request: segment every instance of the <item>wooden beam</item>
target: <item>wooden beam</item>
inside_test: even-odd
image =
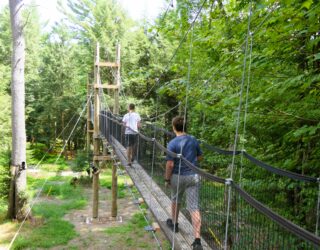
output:
[[[95,88],[111,89],[117,89],[120,87],[117,85],[105,85],[107,84],[103,85],[95,84],[94,87]]]
[[[93,137],[94,155],[99,155],[100,148],[99,133],[99,120],[100,106],[99,91],[98,89],[94,89],[94,132]],[[92,183],[93,195],[92,218],[98,218],[99,196],[99,171],[97,171],[97,172],[93,174],[93,179]],[[94,82],[96,83],[100,83],[100,71],[99,66],[95,67],[94,68]],[[99,65],[100,56],[99,53],[99,43],[97,43],[95,53],[94,63],[95,65]],[[99,161],[94,159],[94,161],[93,159],[94,165],[97,170],[99,169]]]
[[[88,129],[87,132],[89,133],[93,133],[95,131],[91,129]]]
[[[158,223],[154,222],[152,223],[152,227],[155,232],[160,231],[160,227]]]
[[[117,215],[117,190],[118,184],[117,170],[117,166],[113,165],[112,168],[112,202],[111,215],[112,217],[116,217]]]
[[[96,161],[104,161],[111,160],[111,157],[109,156],[97,155],[99,156],[95,155],[97,156],[93,156],[93,160]]]
[[[105,67],[119,67],[119,64],[114,62],[98,62],[97,61],[96,66]]]

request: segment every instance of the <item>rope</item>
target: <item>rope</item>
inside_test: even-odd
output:
[[[232,52],[218,68],[216,66],[212,68],[216,69],[215,70],[211,75],[203,84],[203,85],[207,85],[210,80],[218,73],[222,70],[221,69],[227,62],[228,61],[233,58],[233,54],[234,55],[241,50],[242,46],[244,45],[245,41],[238,47],[240,48]],[[277,9],[277,6],[274,6],[274,7],[270,9],[268,13],[262,21],[258,24],[256,29],[251,33],[252,35],[253,37],[265,22],[271,13],[273,13],[274,10]],[[209,69],[206,73],[211,71],[213,69]]]
[[[8,249],[12,249],[11,248],[16,238],[20,232],[27,218],[28,218],[31,211],[35,203],[39,197],[43,189],[49,178],[49,175],[45,180],[40,189],[37,195],[33,200],[31,205],[30,206],[28,211],[21,224],[11,241],[9,245]],[[82,115],[85,110],[87,105],[88,105],[89,99],[88,100],[85,105],[81,112],[77,121],[72,130],[61,151],[55,161],[54,164],[56,164],[60,158],[67,144],[79,122]]]
[[[253,42],[252,33],[250,33],[250,45],[249,60],[248,79],[246,93],[246,97],[245,108],[243,126],[243,137],[245,140],[246,128],[247,113],[248,105],[249,93],[250,81],[250,77],[252,61],[252,46]],[[240,187],[241,185],[242,176],[243,164],[243,158],[244,154],[241,154],[241,161],[240,159],[241,164],[239,181]],[[243,142],[242,145],[242,153],[244,150],[244,146],[245,142]]]
[[[186,120],[187,113],[188,99],[190,84],[190,76],[192,60],[192,56],[193,42],[194,29],[194,25],[192,23],[192,29],[190,45],[189,54],[188,72],[187,77],[186,95],[185,100],[184,120],[183,127],[183,132],[185,132]]]
[[[305,240],[310,243],[315,244],[315,246],[319,246],[319,237],[318,237],[287,220],[277,214],[252,197],[248,194],[236,184],[230,181],[230,179],[226,180],[205,172],[200,169],[192,164],[182,157],[183,162],[201,176],[210,181],[221,183],[225,183],[229,182],[228,184],[238,192],[244,200],[259,212],[269,218],[287,231],[291,232],[301,239]],[[169,151],[164,147],[157,141],[155,141],[156,146],[163,152],[173,157],[177,158],[177,154],[173,153],[174,152]],[[153,138],[148,138],[151,140]],[[110,117],[109,119],[113,120]],[[147,138],[149,137],[144,136]]]
[[[250,81],[250,77],[252,61],[252,48],[253,42],[252,33],[250,33],[250,45],[249,60],[249,64],[247,82],[246,97],[245,108],[243,126],[243,137],[242,148],[241,152],[244,152],[246,129],[247,112],[248,106],[249,93]],[[239,184],[241,188],[242,177],[243,167],[243,161],[244,155],[245,154],[241,153],[240,162],[240,169]],[[239,235],[239,215],[237,212],[236,217],[236,238],[238,241]],[[237,197],[240,198],[240,195]]]
[[[50,151],[51,150],[52,150],[55,144],[53,144],[45,153],[40,160],[33,169],[37,169],[40,165],[46,156]],[[57,140],[60,136],[61,136],[64,131],[69,125],[71,121],[72,121],[76,114],[75,112],[74,114],[68,122],[64,127],[57,137],[56,138],[56,142]]]
[[[318,180],[319,187],[318,194],[317,211],[316,224],[316,228],[315,235],[318,236],[319,236],[319,228],[320,212],[320,177],[316,180]]]
[[[189,54],[189,62],[188,66],[187,83],[186,89],[185,106],[184,115],[183,126],[183,132],[185,132],[186,120],[188,101],[189,90],[190,82],[190,77],[192,58],[193,39],[194,29],[194,23],[192,23],[191,27],[192,29],[190,45]],[[172,218],[174,223],[173,233],[172,244],[172,250],[174,249],[175,241],[175,234],[176,226],[178,221],[178,217],[177,215],[179,204],[178,205],[179,196],[180,176],[181,172],[182,154],[186,141],[184,141],[184,142],[181,146],[181,148],[180,155],[178,155],[179,159],[179,166],[178,175],[177,186],[176,197],[175,218]]]
[[[142,118],[142,120],[153,121],[151,120],[156,120],[160,117],[164,116],[169,113],[173,110],[180,106],[181,104],[181,102],[179,102],[179,103],[167,111],[163,113],[158,115],[156,113],[156,116],[151,118]],[[158,112],[158,108],[157,106],[157,110]],[[158,96],[157,97],[158,99]]]
[[[186,38],[194,24],[197,19],[203,8],[205,3],[206,3],[206,0],[204,0],[201,5],[197,12],[196,16],[195,17],[189,26],[188,30],[186,32],[183,37],[180,41],[179,45],[178,46],[175,50],[173,54],[168,62],[166,67],[165,68],[164,72],[166,72],[171,64],[173,59],[176,55],[178,51],[181,47]],[[147,93],[142,100],[142,103],[145,99],[151,92],[157,84],[157,81],[150,89]],[[162,73],[159,78],[160,79],[161,77],[164,73]]]
[[[230,173],[230,177],[232,183],[234,166],[237,144],[238,136],[238,132],[240,120],[240,111],[242,107],[242,98],[244,85],[246,69],[246,65],[248,46],[248,39],[250,35],[250,26],[252,10],[252,1],[250,1],[247,32],[246,41],[246,42],[243,66],[243,70],[241,86],[240,93],[238,111],[237,119],[236,124],[236,131],[234,141],[233,154],[232,159],[232,163]],[[230,212],[231,200],[231,185],[229,185],[228,190],[228,196],[227,215],[227,219],[226,224],[225,235],[224,250],[227,250],[227,245],[229,221]]]

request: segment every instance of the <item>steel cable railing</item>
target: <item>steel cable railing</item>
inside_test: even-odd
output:
[[[233,249],[316,249],[320,247],[320,238],[294,224],[275,213],[252,197],[239,186],[231,182],[232,193],[230,214],[229,221],[228,248]],[[228,194],[227,189],[226,180],[215,176],[194,166],[194,165],[182,158],[183,163],[195,170],[199,177],[199,207],[202,221],[201,230],[201,236],[212,249],[222,249],[225,234],[227,197]],[[175,157],[174,153],[168,151],[163,145],[162,136],[167,133],[158,131],[155,133],[153,129],[148,129],[150,130],[143,134],[139,133],[139,138],[136,153],[138,162],[158,186],[170,197],[170,190],[166,189],[164,185],[165,160],[166,154],[170,154]],[[120,143],[124,144],[124,129],[121,120],[115,118],[108,114],[103,114],[101,117],[105,120],[100,123],[109,129],[105,137],[109,139],[111,135]],[[181,202],[181,213],[191,221],[190,215],[185,208],[186,199]],[[217,164],[227,164],[227,160],[223,158],[216,158]],[[155,135],[156,141],[152,140]],[[231,157],[226,154],[225,157]]]

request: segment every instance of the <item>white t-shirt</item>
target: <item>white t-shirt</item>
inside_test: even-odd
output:
[[[126,127],[125,134],[136,134],[138,131],[138,124],[141,120],[140,115],[137,113],[133,112],[129,112],[123,117],[122,121],[125,125]]]

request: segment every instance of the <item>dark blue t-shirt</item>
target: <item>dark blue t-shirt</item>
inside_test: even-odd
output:
[[[198,164],[197,157],[202,155],[202,151],[201,150],[198,142],[193,136],[187,135],[182,135],[176,137],[170,141],[167,147],[168,150],[174,153],[179,154],[181,153],[181,147],[182,149],[182,156],[185,158],[194,165],[197,166]],[[180,175],[191,175],[195,174],[193,170],[187,166],[185,164],[182,160],[181,163]],[[179,174],[179,168],[180,160],[171,156],[167,154],[166,159],[167,160],[173,160],[174,162],[173,174]]]

